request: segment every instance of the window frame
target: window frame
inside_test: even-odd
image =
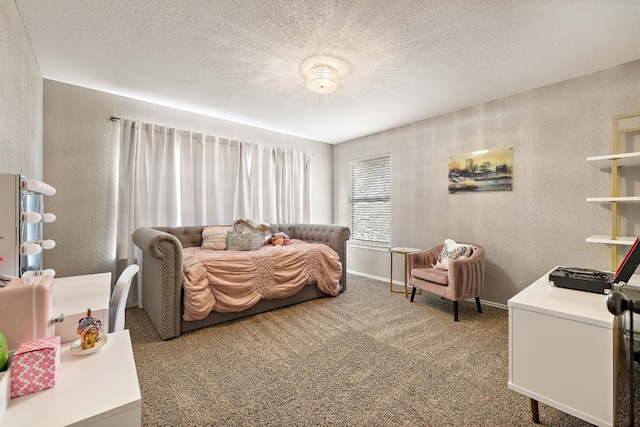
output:
[[[351,241],[353,245],[378,248],[391,248],[391,157],[389,152],[371,156],[349,160],[348,164],[349,174],[349,191],[348,196],[349,224],[351,231]],[[358,220],[357,216],[368,216],[368,220]],[[364,188],[368,189],[367,194],[360,191]],[[361,221],[366,221],[366,227]],[[371,217],[376,219],[371,221]]]

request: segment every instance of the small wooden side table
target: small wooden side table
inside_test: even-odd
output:
[[[401,247],[393,247],[389,249],[390,255],[390,291],[393,293],[404,293],[406,298],[408,298],[408,260],[407,258],[408,254],[421,251],[422,249],[417,248]],[[394,254],[402,254],[404,257],[404,290],[394,290],[393,285],[393,262]],[[422,290],[418,289],[418,295],[422,295]]]

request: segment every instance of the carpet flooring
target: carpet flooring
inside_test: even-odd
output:
[[[142,398],[142,425],[150,426],[532,426],[529,399],[508,389],[508,311],[484,305],[482,314],[476,312],[475,301],[460,302],[460,322],[453,322],[452,303],[426,294],[411,303],[402,294],[390,293],[388,283],[349,274],[349,289],[338,296],[311,301],[188,333],[167,341],[161,341],[143,310],[136,308],[126,309],[126,323],[131,333]],[[540,403],[541,426],[586,426],[590,424]],[[625,425],[627,418],[620,404],[617,426]]]

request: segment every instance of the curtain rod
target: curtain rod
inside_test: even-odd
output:
[[[120,117],[112,116],[110,117],[110,121],[114,122],[118,122],[122,120],[121,119]],[[315,154],[311,153],[312,156]]]

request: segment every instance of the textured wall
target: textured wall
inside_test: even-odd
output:
[[[482,298],[500,304],[557,265],[566,265],[610,269],[609,247],[585,242],[586,237],[593,234],[607,234],[610,230],[610,206],[585,202],[585,198],[610,195],[610,174],[595,169],[585,161],[586,157],[610,153],[612,145],[612,119],[614,115],[640,111],[640,60],[621,66],[370,136],[340,144],[335,147],[335,217],[338,223],[348,224],[348,160],[390,151],[392,160],[392,245],[427,248],[449,238],[482,244],[487,252],[486,291]],[[478,150],[513,146],[513,191],[466,194],[448,194],[447,164],[450,156]],[[389,278],[389,253],[349,247],[349,270],[384,278]],[[634,224],[639,217],[640,207],[630,205],[622,211]],[[399,267],[394,273],[396,281],[403,278]],[[630,236],[639,231],[629,225]]]
[[[45,265],[56,270],[60,276],[106,272],[116,275],[115,260],[116,195],[118,125],[110,121],[111,116],[140,120],[163,125],[274,146],[279,146],[313,153],[312,168],[312,222],[332,223],[333,159],[333,146],[178,110],[49,80],[44,80],[44,176],[46,181],[57,188],[57,193],[46,206],[59,217],[48,229],[51,237],[58,243],[56,249],[46,253]]]
[[[43,174],[42,153],[42,76],[18,11],[13,0],[1,0],[0,5],[0,148],[0,173],[18,173],[33,178],[41,179]]]

